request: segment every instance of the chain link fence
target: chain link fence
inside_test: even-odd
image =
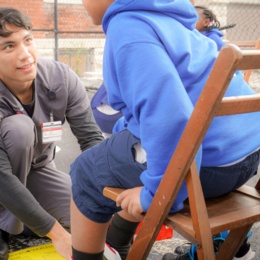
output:
[[[255,49],[256,41],[260,39],[260,0],[233,0],[229,1],[223,0],[195,0],[195,5],[201,5],[205,6],[212,11],[216,16],[220,23],[221,27],[231,26],[231,28],[222,31],[224,34],[223,39],[229,42],[238,44],[242,42],[248,42],[244,46],[240,46],[241,49]],[[254,71],[251,75],[249,79],[249,83],[256,92],[260,93],[260,71]]]
[[[0,5],[14,7],[19,9],[31,17],[34,27],[34,33],[39,53],[39,55],[58,60],[67,64],[79,75],[88,91],[94,91],[99,87],[102,82],[102,60],[105,37],[100,26],[94,26],[82,4],[81,0],[0,0]],[[195,5],[202,5],[207,7],[215,13],[222,26],[235,25],[234,27],[224,30],[224,39],[231,42],[238,41],[255,41],[260,38],[260,0],[233,0],[229,1],[223,0],[195,0]],[[259,74],[250,76],[250,83],[257,89],[255,86],[260,80]]]

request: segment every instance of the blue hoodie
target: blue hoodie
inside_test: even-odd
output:
[[[194,28],[197,20],[197,12],[189,0],[115,0],[105,13],[102,24],[106,37],[103,65],[103,76],[107,87],[109,104],[116,110],[120,110],[124,116],[130,131],[141,140],[142,147],[147,151],[147,170],[140,175],[144,186],[141,193],[141,204],[144,210],[148,209],[169,161],[175,149],[184,128],[191,114],[197,99],[206,81],[218,53],[216,44],[204,36]],[[243,115],[224,117],[215,119],[204,141],[202,162],[202,166],[217,166],[236,161],[260,146],[260,115],[255,113],[250,116]],[[254,93],[243,81],[241,73],[236,73],[234,84],[226,93],[231,96],[234,92],[245,95]],[[172,207],[172,211],[180,210],[183,206],[182,202],[188,196],[183,186]],[[200,166],[198,158],[196,165]]]
[[[218,50],[220,50],[225,44],[226,43],[222,40],[223,34],[224,33],[220,32],[218,28],[212,28],[211,30],[207,31],[208,30],[203,31],[203,33],[202,34],[211,39],[217,44]]]

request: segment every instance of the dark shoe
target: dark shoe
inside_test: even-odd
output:
[[[182,255],[177,255],[173,253],[166,253],[165,255],[164,253],[162,260],[189,260],[191,259],[189,255],[188,254]]]
[[[9,233],[6,232],[2,230],[0,230],[0,260],[7,260],[9,255],[9,248],[8,244],[9,240]]]
[[[162,260],[188,260],[192,259],[193,260],[194,258],[191,254],[191,244],[189,243],[185,243],[181,245],[177,247],[176,247],[173,253],[167,253],[163,255]]]
[[[190,243],[188,242],[186,243],[184,243],[176,247],[173,253],[168,253],[163,256],[162,260],[197,260],[197,258],[196,247]],[[219,249],[222,244],[224,239],[222,238],[218,235],[214,236],[213,235],[213,240],[214,250],[215,254]]]
[[[177,247],[176,247],[173,253],[168,253],[163,256],[162,260],[196,260],[197,258],[196,250],[195,246],[194,246],[189,243],[185,243],[181,245]],[[238,252],[233,260],[253,260],[255,256],[255,252],[253,252],[250,246],[250,245],[246,239],[240,248]],[[221,235],[223,234],[218,234],[213,236],[213,243],[215,255],[218,252],[226,237]]]
[[[249,239],[246,239],[235,256],[234,260],[253,260],[255,257],[255,252],[253,251],[252,250],[250,245],[247,240]]]

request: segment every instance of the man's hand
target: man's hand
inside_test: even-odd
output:
[[[54,246],[58,253],[67,260],[70,260],[71,258],[72,252],[72,248],[71,235],[56,221],[53,227],[48,234],[45,235],[51,239]]]
[[[138,221],[141,221],[142,220],[144,216],[143,214],[143,210],[141,206],[140,199],[140,195],[142,187],[135,187],[137,188],[128,189],[124,191],[117,197],[116,202],[117,206],[120,207],[131,215],[135,217]]]

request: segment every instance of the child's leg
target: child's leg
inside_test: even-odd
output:
[[[116,206],[115,202],[103,196],[103,190],[105,186],[121,187],[126,189],[141,186],[140,174],[146,169],[146,164],[141,164],[135,161],[134,145],[140,141],[126,130],[112,136],[108,139],[82,153],[74,162],[71,166],[70,173],[72,181],[72,189],[73,199],[71,207],[71,227],[73,240],[73,247],[79,257],[73,260],[84,259],[79,252],[98,253],[102,258],[107,228],[112,215],[121,209]],[[96,257],[90,259],[100,259]]]
[[[73,248],[81,252],[94,253],[104,252],[104,246],[109,222],[105,223],[100,223],[94,222],[83,215],[78,209],[73,200],[71,200],[71,226],[72,244]]]

